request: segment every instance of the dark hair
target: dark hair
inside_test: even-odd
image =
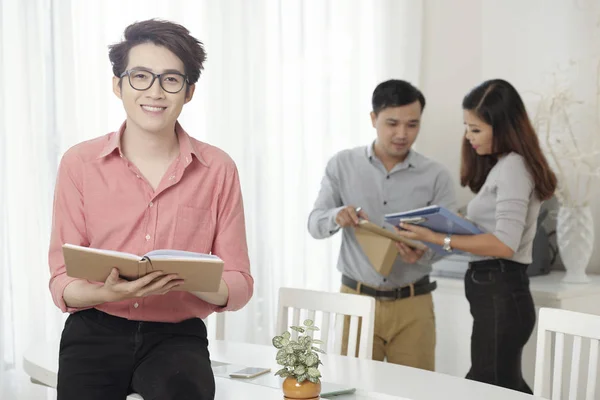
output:
[[[374,113],[377,114],[382,110],[388,107],[395,107],[407,105],[413,103],[418,100],[421,106],[421,113],[424,110],[426,101],[424,96],[421,91],[406,81],[393,79],[382,82],[377,85],[372,96],[372,108]]]
[[[464,97],[462,106],[464,110],[468,110],[476,114],[478,118],[492,126],[493,132],[492,155],[478,156],[465,136],[462,145],[462,156],[460,173],[462,186],[469,186],[472,191],[476,193],[481,189],[492,167],[496,164],[499,155],[515,152],[524,158],[527,168],[532,176],[537,197],[541,200],[547,200],[554,194],[557,184],[557,179],[541,149],[538,138],[529,118],[524,104],[516,89],[509,83],[501,79],[487,80],[473,89]]]
[[[140,44],[147,43],[152,43],[158,46],[163,46],[175,54],[183,62],[188,83],[195,84],[199,79],[203,64],[206,59],[206,53],[201,42],[194,38],[184,26],[168,21],[153,19],[133,23],[124,30],[124,40],[118,43],[109,46],[109,58],[112,65],[113,73],[116,77],[120,77],[127,67],[129,52],[131,48]]]

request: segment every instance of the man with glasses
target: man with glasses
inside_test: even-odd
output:
[[[125,399],[130,392],[140,393],[144,399],[214,399],[215,385],[209,357],[206,327],[202,320],[212,313],[240,309],[248,302],[253,292],[246,241],[243,205],[237,168],[231,158],[219,149],[191,138],[177,121],[184,105],[191,100],[205,60],[203,45],[182,26],[167,21],[149,20],[133,24],[125,30],[124,40],[110,47],[109,57],[113,67],[113,91],[123,104],[127,117],[118,131],[75,145],[64,154],[57,175],[49,256],[51,294],[56,305],[64,312],[70,313],[62,333],[59,356],[58,399]],[[215,254],[225,261],[219,292],[207,293],[176,291],[182,280],[177,276],[156,271],[140,279],[130,281],[122,280],[116,267],[105,282],[91,282],[67,276],[62,251],[64,243],[142,254],[154,249],[165,248]]]

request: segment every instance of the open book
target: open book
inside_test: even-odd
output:
[[[214,255],[175,250],[160,249],[149,252],[142,256],[124,252],[86,247],[65,243],[62,247],[68,276],[96,282],[104,282],[109,275],[113,267],[118,268],[121,277],[128,280],[134,280],[142,277],[154,271],[161,271],[167,274],[176,272],[185,282],[172,290],[189,291],[217,292],[219,288],[224,264],[220,258]]]

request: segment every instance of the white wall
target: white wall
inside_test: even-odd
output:
[[[570,60],[583,60],[567,77],[575,95],[589,107],[594,99],[594,64],[589,60],[600,53],[600,30],[597,25],[600,20],[600,6],[590,0],[463,0],[459,2],[440,0],[424,0],[424,18],[421,79],[419,83],[428,100],[423,126],[417,145],[419,151],[444,163],[452,172],[458,188],[461,136],[463,132],[461,103],[464,95],[474,86],[486,79],[503,78],[512,83],[523,95],[530,111],[536,109],[532,92],[547,88],[549,73],[568,65]],[[596,230],[596,244],[588,272],[600,273],[600,201],[592,201]],[[599,131],[584,123],[577,128],[580,135],[600,135]],[[460,203],[465,204],[472,196],[468,190],[460,187],[458,194]]]

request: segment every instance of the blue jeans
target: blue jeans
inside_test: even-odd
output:
[[[523,378],[521,369],[522,351],[533,331],[536,319],[536,314],[529,286],[529,278],[526,272],[527,265],[506,260],[497,259],[472,262],[465,276],[465,292],[470,305],[470,311],[473,317],[473,328],[471,340],[471,367],[466,378],[531,394],[532,391]]]

